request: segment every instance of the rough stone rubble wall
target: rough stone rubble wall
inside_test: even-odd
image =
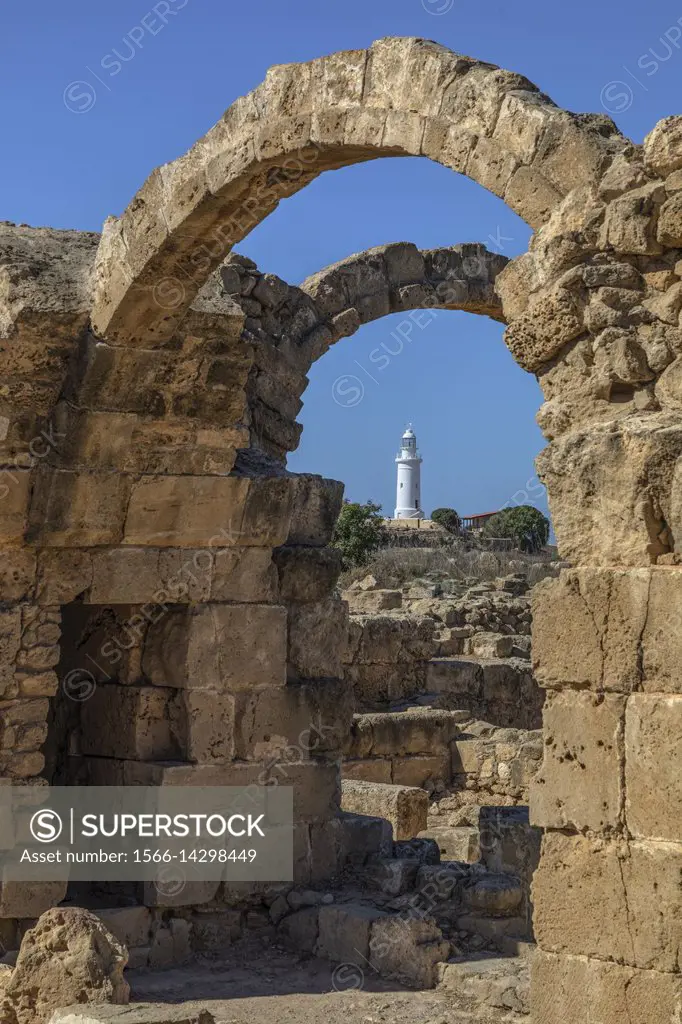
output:
[[[529,782],[541,757],[537,733],[541,720],[542,692],[534,680],[529,662],[519,658],[485,657],[450,657],[460,654],[476,640],[475,626],[444,628],[458,636],[443,640],[436,632],[443,625],[428,617],[416,618],[396,610],[392,615],[351,616],[348,643],[344,660],[344,677],[353,694],[356,717],[345,747],[343,778],[423,787],[440,792],[446,787],[461,792],[462,803],[528,803]],[[434,608],[456,608],[457,617],[475,616],[471,604],[462,599],[455,605],[433,600]],[[479,632],[479,639],[506,641],[507,637]],[[490,621],[480,613],[474,617],[486,627]],[[506,594],[507,601],[515,608],[521,601]],[[500,603],[493,610],[495,624],[499,624]],[[508,654],[512,652],[512,638],[507,639]]]
[[[255,355],[243,335],[244,313],[205,281],[233,245],[289,195],[326,169],[382,155],[424,155],[466,174],[504,199],[537,230],[529,251],[497,276],[510,349],[521,365],[537,374],[546,397],[540,422],[551,443],[540,460],[561,552],[576,568],[540,598],[535,618],[552,622],[551,652],[538,654],[538,673],[552,693],[546,713],[546,784],[533,814],[547,830],[534,897],[539,944],[532,995],[537,1024],[562,1024],[568,1018],[670,1024],[682,997],[677,963],[679,874],[680,768],[675,718],[680,689],[675,626],[682,531],[679,494],[682,271],[682,120],[665,119],[639,148],[620,136],[608,118],[562,112],[525,79],[419,40],[382,40],[370,49],[272,69],[263,85],[237,103],[185,157],[154,172],[121,218],[108,221],[96,256],[94,301],[89,300],[94,236],[4,228],[1,277],[3,463],[14,476],[0,508],[0,535],[11,566],[3,581],[4,641],[11,655],[3,667],[2,768],[6,777],[33,778],[41,772],[45,695],[55,679],[29,682],[52,671],[57,599],[41,623],[34,614],[39,586],[36,565],[49,554],[113,549],[112,559],[147,558],[155,549],[204,550],[230,519],[239,549],[304,548],[323,548],[339,491],[317,479],[295,480],[265,456],[233,472],[237,452],[250,444],[247,390]],[[259,615],[277,620],[273,675],[263,684],[280,694],[290,678],[339,678],[337,642],[328,632],[331,587],[326,580],[309,605],[298,597],[237,595],[234,614],[209,593],[191,613],[176,610],[187,652],[180,678],[191,679],[191,646],[205,626],[239,613],[248,637]],[[318,812],[302,811],[308,871]],[[304,766],[313,777],[337,776],[334,766]],[[0,913],[12,916],[11,890],[3,885]],[[317,642],[312,653],[296,635],[296,624]],[[553,779],[571,779],[572,796],[561,785],[552,797]],[[286,586],[295,589],[307,576],[299,568]],[[217,771],[210,763],[186,771]],[[215,692],[197,690],[199,703]],[[50,442],[57,427],[62,447]],[[273,376],[285,370],[275,358]]]
[[[549,694],[544,711],[545,758],[531,796],[532,821],[546,829],[540,864],[534,883],[535,926],[540,952],[533,966],[532,1004],[537,1022],[556,1024],[569,1012],[579,1019],[673,1021],[681,993],[677,962],[677,897],[666,895],[680,855],[679,744],[672,754],[679,673],[668,659],[680,611],[680,506],[677,481],[681,441],[678,368],[681,364],[682,246],[682,135],[680,118],[661,122],[630,160],[616,160],[597,186],[570,196],[535,237],[529,254],[512,263],[497,281],[511,325],[506,340],[523,365],[537,372],[546,400],[538,419],[551,442],[538,462],[548,490],[561,553],[577,567],[535,589],[533,641],[536,675]]]
[[[93,337],[87,325],[95,237],[6,226],[0,231],[3,271],[3,497],[0,508],[3,553],[1,578],[0,773],[6,781],[40,782],[47,752],[58,758],[47,736],[51,707],[72,703],[72,744],[60,764],[72,780],[112,783],[241,784],[282,775],[296,788],[295,870],[299,883],[335,873],[344,842],[339,825],[338,751],[350,725],[350,706],[342,686],[340,657],[346,630],[345,606],[332,595],[339,563],[326,546],[341,501],[342,485],[316,477],[296,476],[248,454],[246,383],[253,360],[251,346],[242,336],[244,313],[221,294],[191,312],[170,348],[122,348]],[[64,885],[0,885],[0,917],[13,920],[33,918],[63,897]],[[217,885],[182,894],[188,905],[213,898]],[[144,902],[154,906],[164,898],[145,886]]]

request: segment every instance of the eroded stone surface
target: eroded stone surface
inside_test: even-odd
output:
[[[45,1024],[55,1007],[71,1005],[75,1000],[80,1003],[99,1003],[126,1004],[129,999],[129,987],[122,975],[128,959],[127,951],[107,930],[97,916],[79,908],[57,908],[46,912],[25,935],[11,979],[5,989],[1,1005],[8,1024]]]
[[[679,768],[675,729],[680,691],[678,607],[682,535],[680,398],[682,267],[680,118],[666,118],[638,148],[601,115],[573,115],[556,107],[526,79],[419,39],[383,39],[366,49],[272,69],[259,89],[238,100],[186,156],[153,172],[125,212],[105,224],[102,236],[5,226],[0,229],[0,317],[5,375],[0,394],[2,601],[0,620],[0,776],[23,781],[73,769],[46,741],[49,701],[60,691],[59,669],[82,672],[85,652],[95,659],[97,696],[82,718],[89,730],[77,768],[89,780],[167,783],[258,779],[264,759],[286,743],[296,751],[286,770],[295,788],[295,879],[309,885],[332,877],[355,850],[363,864],[382,840],[381,826],[339,814],[339,723],[349,712],[337,689],[346,640],[346,607],[333,596],[336,566],[323,555],[341,502],[340,484],[288,473],[283,463],[301,435],[296,421],[310,365],[334,343],[389,312],[403,312],[403,338],[417,333],[433,307],[467,309],[507,323],[506,342],[518,364],[537,375],[545,398],[538,420],[550,443],[540,460],[561,554],[575,567],[537,593],[533,656],[541,683],[550,691],[545,720],[545,791],[535,804],[535,816],[548,830],[535,889],[540,951],[532,993],[538,1024],[568,1019],[669,1021],[679,1000]],[[354,255],[294,288],[229,250],[284,199],[327,170],[376,156],[425,155],[498,194],[536,230],[527,253],[509,263],[475,244],[424,252],[405,242]],[[354,726],[355,762],[369,762],[371,750],[405,757],[391,766],[391,782],[436,782],[453,767],[451,744],[456,741],[461,776],[527,785],[533,754],[524,759],[518,735],[457,737],[456,710],[449,704],[403,732],[379,717]],[[437,640],[451,647],[425,674],[449,700],[485,701],[506,691],[494,662],[508,641],[474,639],[490,622],[462,623],[454,606],[435,619],[446,629],[481,627]],[[317,943],[369,950],[370,931],[397,927],[362,910],[345,928],[337,910],[321,909]],[[2,914],[22,920],[64,894],[2,884]],[[164,963],[187,952],[188,925],[164,923],[140,962]],[[353,684],[384,694],[384,667],[410,638],[386,631],[382,659],[364,662]],[[297,735],[302,720],[322,710],[333,718],[327,744],[312,755]],[[415,938],[414,978],[429,984],[439,938],[424,931]],[[492,916],[488,933],[515,939],[513,918]],[[211,918],[203,936],[228,936],[234,923]],[[99,988],[118,992],[118,952]],[[253,928],[271,928],[269,915],[247,904]],[[496,653],[488,674],[467,655]],[[93,731],[112,731],[104,757]],[[22,979],[23,949],[5,998]],[[369,590],[359,603],[397,602]],[[74,727],[62,701],[61,731]],[[227,892],[230,911],[247,893]],[[19,1000],[16,1019],[35,1010]],[[60,969],[59,954],[39,972]]]

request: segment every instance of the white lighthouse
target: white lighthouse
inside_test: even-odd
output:
[[[395,519],[424,519],[424,514],[421,507],[420,482],[420,469],[422,460],[417,449],[416,437],[410,423],[402,436],[400,450],[395,460],[397,467],[397,482]]]

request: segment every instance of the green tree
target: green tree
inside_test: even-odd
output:
[[[461,527],[461,520],[459,515],[454,509],[446,507],[434,509],[431,515],[431,520],[435,522],[451,533],[455,534],[459,534]]]
[[[534,506],[526,505],[521,505],[504,509],[494,515],[483,527],[482,536],[489,538],[510,538],[519,549],[528,553],[538,552],[547,542],[549,536],[550,524],[548,518]]]
[[[344,570],[367,564],[375,552],[384,542],[385,530],[381,513],[381,506],[369,500],[365,504],[344,502],[335,526],[332,538],[332,545],[340,550]]]

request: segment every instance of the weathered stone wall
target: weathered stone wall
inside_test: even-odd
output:
[[[93,235],[7,227],[0,229],[1,434],[4,487],[0,518],[3,569],[2,774],[19,780],[38,777],[56,657],[57,610],[100,583],[86,571],[94,558],[109,555],[117,566],[109,584],[114,592],[127,563],[211,549],[222,536],[231,551],[297,549],[278,566],[279,590],[256,598],[251,589],[203,593],[191,610],[172,608],[184,649],[175,680],[186,709],[241,693],[233,670],[217,670],[210,644],[231,614],[241,618],[235,666],[262,638],[264,617],[279,640],[266,677],[250,682],[285,700],[313,680],[340,679],[343,611],[333,602],[329,566],[308,551],[324,549],[341,492],[332,483],[286,475],[281,460],[297,439],[291,428],[308,366],[334,338],[318,325],[313,305],[331,317],[339,336],[386,311],[434,304],[411,248],[402,250],[395,278],[388,252],[358,259],[359,286],[350,295],[345,274],[326,292],[324,275],[309,285],[275,351],[245,323],[249,315],[211,275],[234,244],[291,194],[328,169],[379,156],[422,155],[466,174],[500,196],[536,230],[529,252],[493,276],[509,348],[520,365],[538,376],[546,398],[539,421],[550,442],[540,461],[561,553],[576,568],[537,601],[539,629],[538,672],[548,691],[544,796],[536,802],[535,819],[547,829],[535,891],[538,954],[532,996],[536,1024],[561,1024],[568,1018],[669,1024],[682,997],[677,962],[677,865],[680,855],[679,744],[672,744],[680,668],[666,653],[674,650],[682,533],[679,502],[682,269],[682,118],[666,118],[639,148],[621,136],[608,117],[563,112],[524,78],[417,39],[387,39],[368,49],[272,69],[263,85],[238,101],[187,155],[153,173],[123,215],[108,221],[99,244]],[[307,765],[297,769],[320,795],[319,815],[332,821],[339,772],[333,760]],[[41,566],[61,557],[87,568],[76,592]],[[250,761],[193,763],[184,748],[191,776],[251,771]],[[300,812],[301,862],[314,873],[316,823]],[[499,314],[487,274],[476,311]],[[19,917],[11,886],[1,885],[0,915]],[[121,603],[146,607],[156,593],[142,588]],[[191,660],[203,638],[208,687]],[[154,763],[112,758],[158,778]],[[325,871],[337,857],[326,839]],[[59,895],[31,892],[35,904]],[[94,603],[107,608],[114,600],[107,592]]]
[[[497,275],[507,264],[507,258],[491,252],[477,243],[423,251],[408,243],[395,243],[366,251],[328,267],[294,288],[275,275],[260,271],[252,261],[231,253],[214,280],[221,293],[243,310],[245,333],[255,357],[247,382],[247,410],[251,444],[283,460],[287,452],[298,447],[301,427],[294,421],[302,405],[301,397],[308,383],[307,375],[311,367],[334,343],[355,333],[362,325],[391,313],[433,308],[460,309],[502,319],[502,309],[493,284]]]
[[[448,796],[439,805],[441,811],[449,812],[454,808],[480,805],[487,806],[516,806],[528,804],[530,787],[542,759],[543,749],[541,731],[504,728],[492,728],[486,721],[463,724],[462,731],[452,745],[452,771]]]
[[[680,781],[678,768],[679,746],[680,569],[664,567],[567,570],[560,580],[540,584],[534,595],[534,653],[539,681],[547,688],[545,759],[533,789],[531,807],[535,822],[546,827],[541,864],[534,881],[535,925],[542,952],[537,963],[537,998],[544,1014],[570,983],[580,984],[582,1005],[599,1007],[609,1021],[626,1006],[633,1020],[672,1021],[677,998],[676,935],[678,861]],[[655,1004],[634,1017],[646,990]]]
[[[344,657],[344,676],[354,695],[356,710],[380,708],[395,701],[408,700],[426,692],[428,662],[438,652],[439,644],[436,638],[436,622],[429,617],[417,618],[406,615],[350,616],[348,640]]]

